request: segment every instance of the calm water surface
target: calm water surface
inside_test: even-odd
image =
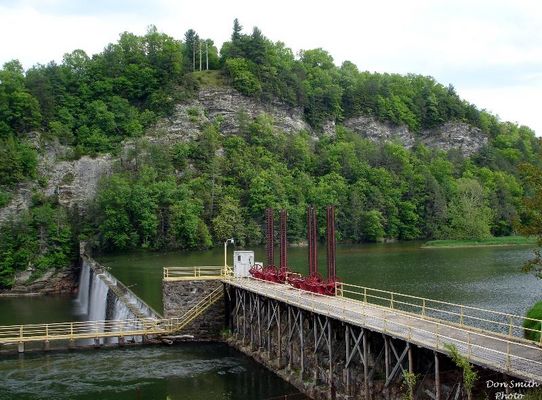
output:
[[[420,249],[421,242],[414,243],[376,244],[337,247],[337,274],[344,282],[485,308],[523,315],[529,307],[542,298],[542,281],[520,271],[522,264],[532,255],[532,247],[497,247],[450,249]],[[100,257],[100,261],[111,268],[111,272],[156,309],[162,311],[161,283],[163,266],[221,265],[224,261],[224,250],[216,249],[211,251],[187,253],[175,252],[161,253],[138,252],[119,255]],[[290,248],[289,253],[289,265],[296,271],[307,272],[307,248]],[[326,263],[324,246],[320,246],[320,271],[325,274]],[[265,252],[264,248],[255,248],[256,260],[264,260]],[[232,251],[230,247],[228,259],[231,263]]]

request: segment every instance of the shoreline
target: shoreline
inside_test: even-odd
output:
[[[443,249],[485,247],[505,247],[528,246],[537,246],[537,237],[510,236],[506,236],[504,237],[495,237],[479,240],[435,240],[426,242],[419,248],[426,249]]]

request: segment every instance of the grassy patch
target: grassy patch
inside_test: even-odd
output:
[[[201,86],[205,87],[206,86],[211,86],[218,87],[225,86],[226,82],[224,77],[221,71],[215,70],[210,70],[208,71],[198,71],[192,72],[192,76],[199,82]]]
[[[495,237],[479,240],[434,240],[426,242],[421,248],[444,248],[467,247],[490,246],[505,246],[528,245],[534,245],[538,242],[535,237],[516,236],[507,236],[503,237]]]
[[[539,301],[528,311],[526,317],[531,319],[525,320],[523,324],[524,328],[528,328],[524,332],[525,339],[526,338],[540,343],[540,333],[542,326],[541,327],[542,313],[542,301]],[[535,319],[540,321],[530,320]]]
[[[0,208],[5,206],[10,202],[11,198],[12,197],[10,193],[6,192],[1,189],[0,190]]]

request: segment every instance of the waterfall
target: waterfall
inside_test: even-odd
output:
[[[101,321],[106,319],[106,314],[107,296],[109,289],[102,277],[103,274],[94,274],[89,300],[90,304],[89,309],[88,316],[87,320],[92,321]]]
[[[78,296],[76,302],[76,315],[87,315],[89,310],[90,274],[90,268],[87,263],[83,263],[81,270],[79,281],[79,285]]]
[[[153,318],[161,318],[158,314],[128,288],[120,282],[103,267],[98,264],[93,260],[83,258],[81,268],[78,297],[75,302],[75,310],[85,321],[128,320],[135,320],[141,315]],[[112,337],[98,340],[100,344],[113,344],[118,343],[118,337]],[[125,337],[125,341],[141,342],[142,337]],[[80,340],[81,345],[90,345],[95,342],[91,339]],[[137,321],[124,326],[124,330],[137,327]],[[103,330],[103,324],[97,324],[96,329]]]

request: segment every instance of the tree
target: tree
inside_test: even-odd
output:
[[[364,213],[362,217],[362,225],[361,230],[364,238],[369,241],[376,241],[381,240],[384,236],[383,220],[383,216],[381,212],[377,210],[371,210]]]
[[[490,231],[490,226],[492,218],[492,212],[487,203],[483,189],[478,180],[467,178],[462,178],[458,180],[456,197],[452,199],[448,207],[450,218],[450,226],[449,237],[453,239],[483,239],[491,236]]]
[[[243,28],[238,19],[236,18],[235,17],[233,25],[233,29],[231,37],[232,42],[236,42],[236,41],[240,40],[241,36],[241,32]]]
[[[529,164],[522,164],[521,169],[524,181],[524,187],[529,189],[523,201],[524,205],[523,215],[524,224],[521,232],[527,235],[534,235],[538,237],[538,248],[534,250],[534,256],[523,267],[524,272],[533,272],[538,278],[542,279],[542,168]]]

